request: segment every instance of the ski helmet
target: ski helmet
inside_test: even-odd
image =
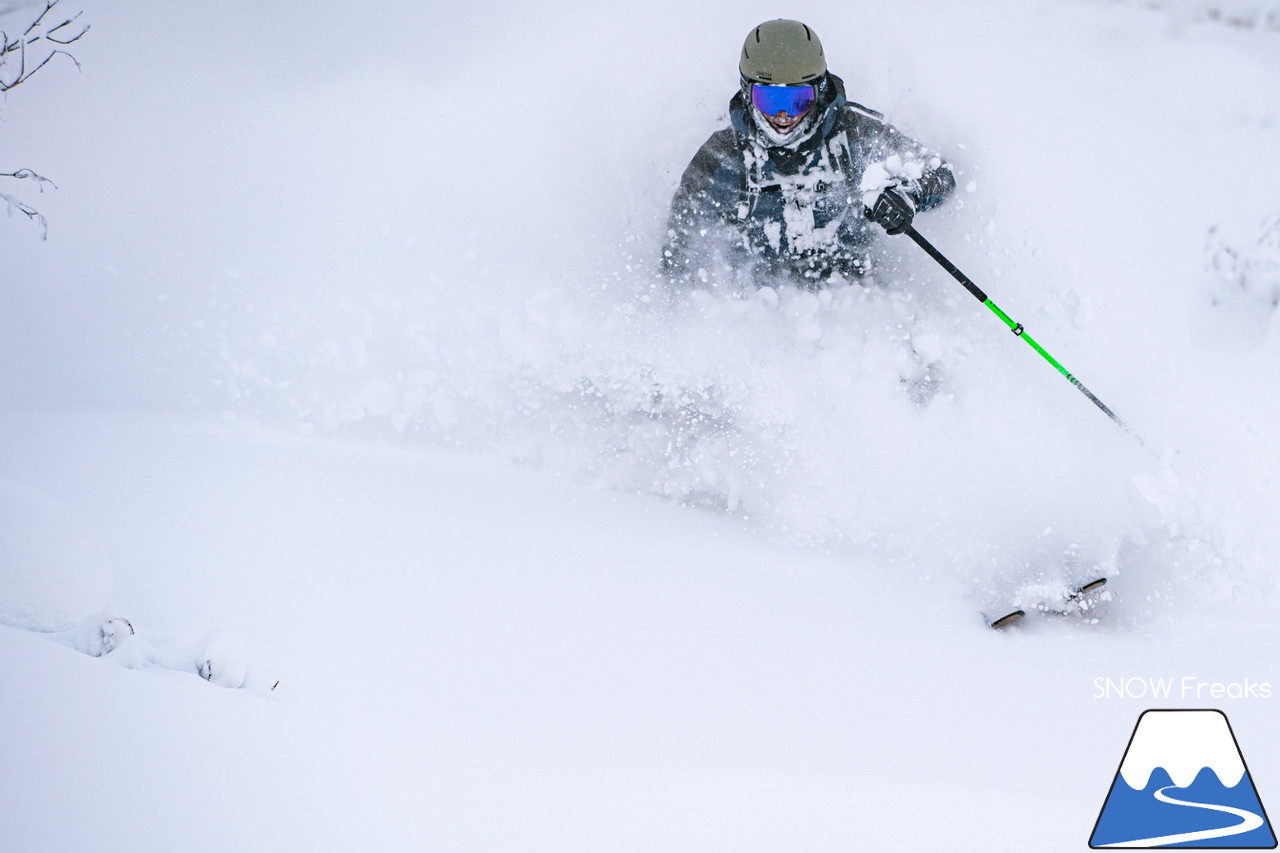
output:
[[[763,23],[752,30],[744,42],[740,62],[740,72],[744,81],[774,86],[790,86],[804,84],[815,84],[825,75],[827,68],[824,51],[816,33],[798,20],[778,19]]]

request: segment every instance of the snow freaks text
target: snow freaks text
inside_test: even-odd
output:
[[[1194,676],[1170,677],[1137,676],[1129,677],[1108,677],[1100,676],[1093,679],[1092,698],[1097,699],[1171,699],[1194,700],[1247,699],[1270,699],[1274,695],[1271,682],[1253,680],[1247,677],[1239,681],[1222,682],[1202,680]]]

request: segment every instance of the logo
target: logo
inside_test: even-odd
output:
[[[1270,849],[1278,844],[1226,715],[1217,710],[1149,710],[1140,715],[1090,839],[1089,847],[1144,849],[1171,847]]]

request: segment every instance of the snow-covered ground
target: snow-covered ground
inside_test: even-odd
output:
[[[626,8],[222,3],[193,11],[158,2],[82,3],[93,29],[74,51],[84,70],[56,62],[7,97],[0,171],[31,167],[59,187],[26,199],[49,217],[49,239],[20,217],[0,229],[0,728],[0,849],[78,851],[112,838],[135,849],[742,850],[1083,848],[1137,713],[1150,706],[1222,707],[1231,718],[1264,805],[1280,772],[1280,739],[1267,723],[1279,698],[1216,696],[1204,683],[1280,682],[1271,651],[1279,639],[1276,328],[1280,27],[1266,3],[900,3],[853,9],[658,3]],[[672,189],[691,153],[724,120],[740,38],[754,23],[783,13],[811,23],[852,94],[955,162],[961,192],[919,227],[1159,452],[1146,454],[911,246],[886,243],[878,287],[655,301],[649,277]],[[1100,569],[1113,580],[1101,623],[1037,619],[1016,633],[989,632],[977,614]],[[1097,677],[1182,677],[1172,698],[1095,699]],[[943,388],[922,408],[907,391],[922,371],[913,351],[931,362]],[[31,17],[30,5],[0,17],[6,30]]]

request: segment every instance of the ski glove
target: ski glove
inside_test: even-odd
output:
[[[915,205],[909,196],[899,187],[888,187],[882,191],[872,207],[866,211],[867,218],[882,226],[889,235],[898,235],[904,233],[912,224],[915,212]]]

